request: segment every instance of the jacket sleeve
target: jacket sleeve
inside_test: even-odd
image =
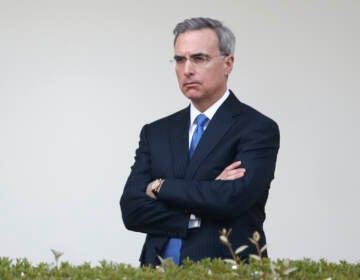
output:
[[[279,146],[279,132],[277,124],[272,121],[268,121],[252,131],[243,140],[239,141],[236,147],[236,153],[233,161],[242,160],[242,167],[246,168],[245,176],[236,180],[211,180],[207,181],[197,180],[166,179],[158,195],[158,199],[170,205],[186,209],[201,216],[203,215],[221,218],[230,218],[240,216],[258,201],[266,199],[269,187],[274,176],[277,154]]]
[[[147,130],[146,124],[141,131],[139,146],[136,152],[134,165],[132,166],[130,175],[127,181],[122,195],[120,200],[120,204],[124,225],[130,230],[142,232],[155,235],[159,235],[173,237],[185,237],[189,220],[189,216],[183,209],[170,206],[162,201],[152,199],[144,193],[149,182],[155,179],[151,177],[151,157],[149,149],[146,130]]]

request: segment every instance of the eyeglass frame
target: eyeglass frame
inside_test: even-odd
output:
[[[176,67],[184,66],[187,60],[188,61],[189,60],[192,65],[195,66],[205,66],[213,59],[217,57],[226,57],[230,55],[226,54],[223,54],[212,56],[202,53],[196,53],[189,56],[191,57],[188,58],[184,56],[175,55],[170,61],[170,62],[175,64]]]

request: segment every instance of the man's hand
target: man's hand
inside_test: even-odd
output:
[[[241,161],[236,161],[225,168],[215,180],[233,180],[241,178],[245,175],[246,169],[238,167],[241,165]]]
[[[152,191],[152,183],[155,181],[150,182],[147,186],[146,191],[146,195],[153,199],[156,199],[156,197],[154,193]]]
[[[236,161],[228,166],[221,172],[219,176],[217,176],[215,180],[233,180],[241,178],[246,175],[245,174],[246,170],[245,168],[239,168],[240,164],[241,166],[241,161]],[[152,183],[155,181],[151,181],[147,186],[146,191],[146,195],[153,199],[156,199],[156,197],[152,191]]]

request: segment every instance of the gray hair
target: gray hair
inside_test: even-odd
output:
[[[197,30],[205,28],[209,28],[215,31],[217,35],[219,42],[219,49],[222,55],[233,55],[235,48],[235,37],[233,33],[229,28],[225,26],[219,21],[214,19],[208,18],[196,17],[198,18],[193,18],[187,19],[177,24],[173,32],[175,36],[174,41],[174,46],[177,39],[180,34],[185,32],[189,30]]]

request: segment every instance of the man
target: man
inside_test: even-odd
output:
[[[274,175],[276,159],[279,146],[279,131],[275,122],[238,100],[227,87],[227,79],[233,68],[235,39],[232,32],[219,21],[207,18],[192,18],[179,23],[174,30],[175,37],[174,44],[176,73],[180,89],[191,102],[190,106],[169,116],[144,126],[141,132],[140,141],[130,175],[126,183],[120,202],[124,224],[130,230],[143,232],[147,234],[140,259],[142,265],[159,265],[159,255],[163,258],[171,258],[178,264],[187,257],[195,261],[208,257],[213,258],[231,258],[229,251],[218,239],[222,228],[232,228],[230,239],[234,247],[248,244],[249,248],[240,254],[243,259],[250,254],[256,254],[256,250],[248,239],[257,230],[261,236],[261,247],[266,243],[263,228],[265,216],[264,209],[270,185]]]

